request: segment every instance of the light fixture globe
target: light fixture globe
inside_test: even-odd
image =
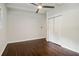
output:
[[[39,4],[38,9],[42,9],[42,5],[41,7]]]

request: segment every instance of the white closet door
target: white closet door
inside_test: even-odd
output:
[[[61,44],[61,35],[62,29],[61,31],[62,27],[62,16],[58,16],[60,17],[55,17],[54,22],[54,39],[57,44]]]
[[[48,34],[49,40],[50,41],[51,41],[55,43],[60,44],[61,29],[62,21],[61,16],[57,17],[55,17],[48,20],[48,29],[49,27],[48,32],[49,36]]]
[[[54,19],[48,19],[48,39],[49,41],[53,41],[54,43],[54,33],[53,35],[54,27]]]

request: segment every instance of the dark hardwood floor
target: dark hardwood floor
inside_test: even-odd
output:
[[[2,55],[3,56],[79,56],[79,53],[75,52],[72,51],[62,47],[62,46],[59,45],[51,42],[47,42],[45,38],[42,39],[34,40],[22,42],[10,43],[8,44],[5,50]]]

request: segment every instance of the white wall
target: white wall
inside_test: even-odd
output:
[[[48,23],[48,40],[59,44],[62,46],[64,46],[66,48],[70,49],[74,51],[79,52],[79,45],[78,47],[79,43],[79,4],[67,4],[59,8],[57,8],[47,13],[47,15],[48,21],[47,19]]]
[[[7,44],[7,27],[6,29],[7,25],[7,12],[5,4],[1,4],[0,2],[0,55],[1,55],[5,48]]]
[[[24,41],[33,39],[46,38],[46,16],[43,14],[36,14],[35,12],[33,13],[34,12],[29,12],[21,10],[15,9],[10,9],[9,7],[8,12],[8,41],[9,43],[14,42],[20,41]],[[43,27],[41,30],[41,25]]]

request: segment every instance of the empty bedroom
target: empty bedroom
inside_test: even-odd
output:
[[[79,56],[79,45],[78,47],[79,43],[79,3],[0,3],[0,55],[3,56]]]

